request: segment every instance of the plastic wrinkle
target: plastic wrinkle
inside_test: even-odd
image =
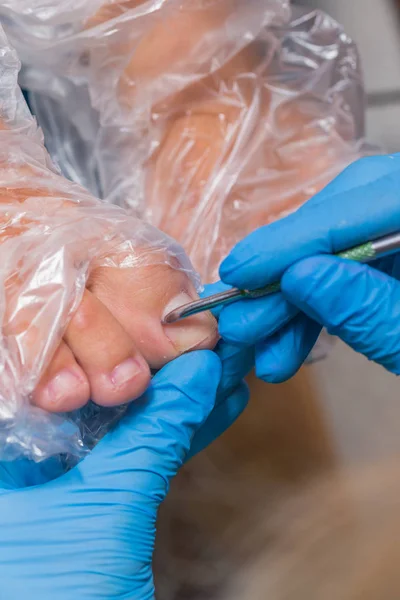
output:
[[[65,453],[78,456],[87,450],[92,432],[98,440],[99,416],[96,407],[87,408],[93,421],[82,422],[82,412],[71,415],[50,414],[31,405],[30,398],[58,345],[73,313],[80,303],[88,277],[94,267],[107,266],[126,268],[141,264],[167,264],[185,271],[198,283],[198,279],[181,247],[166,235],[128,213],[123,209],[96,199],[80,186],[65,179],[55,169],[44,147],[42,135],[30,113],[17,83],[19,64],[15,51],[10,48],[4,33],[0,31],[0,306],[1,337],[0,342],[0,459],[12,459],[22,455],[39,460],[54,454]],[[111,423],[112,411],[104,411],[103,425]]]
[[[234,245],[248,233],[297,209],[355,159],[372,151],[364,142],[364,89],[356,46],[333,19],[319,11],[290,9],[289,0],[148,0],[103,1],[95,0],[12,0],[1,3],[0,12],[7,34],[23,63],[21,81],[27,89],[54,163],[69,177],[109,203],[100,205],[79,188],[62,183],[62,197],[73,203],[84,204],[83,213],[91,220],[90,235],[85,227],[85,217],[63,230],[64,250],[51,269],[65,272],[59,286],[57,303],[46,305],[44,321],[36,324],[57,337],[80,298],[91,262],[102,250],[101,239],[110,234],[109,226],[131,244],[127,254],[133,261],[146,259],[135,254],[140,247],[160,248],[160,259],[180,251],[153,229],[128,219],[114,204],[149,222],[181,243],[205,283],[217,280],[219,264]],[[35,376],[24,389],[28,393],[51,352],[52,341],[40,350],[34,371]],[[83,267],[76,270],[76,260],[81,237],[90,236],[91,255],[83,254]],[[39,134],[20,101],[32,142]],[[46,157],[39,141],[33,154]],[[13,380],[15,389],[23,370],[18,369]],[[25,400],[16,395],[16,405],[30,406]],[[48,231],[49,254],[56,260]],[[128,231],[135,231],[135,241],[130,240]],[[53,202],[46,197],[47,208]]]
[[[49,141],[51,153],[66,174],[116,205],[126,206],[182,243],[205,282],[217,280],[220,261],[245,234],[295,210],[346,166],[370,149],[364,144],[364,93],[357,49],[335,21],[320,11],[290,10],[288,2],[281,0],[252,0],[246,3],[235,0],[190,0],[184,3],[173,0],[142,2],[108,2],[101,9],[97,0],[74,12],[69,10],[74,3],[60,2],[57,16],[42,18],[47,28],[46,41],[31,27],[27,33],[28,19],[15,8],[10,34],[25,63],[23,80],[33,92],[33,106]],[[65,32],[61,37],[55,22],[64,22]]]

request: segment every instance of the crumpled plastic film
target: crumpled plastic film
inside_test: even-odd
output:
[[[0,336],[0,460],[25,456],[39,460],[60,452],[79,456],[85,449],[84,433],[88,441],[91,435],[90,422],[82,422],[82,412],[69,415],[50,414],[31,405],[30,397],[59,343],[71,316],[79,304],[88,278],[95,267],[108,266],[121,268],[160,263],[184,270],[196,280],[189,261],[178,244],[151,226],[131,216],[123,209],[97,200],[82,187],[63,178],[53,166],[44,147],[42,135],[30,113],[17,83],[19,63],[16,53],[9,45],[4,32],[0,29]],[[105,427],[112,416],[109,410],[106,419],[92,408],[93,421]]]
[[[249,232],[298,208],[352,161],[370,150],[364,144],[364,91],[356,46],[333,19],[318,10],[291,9],[287,0],[186,0],[128,1],[87,2],[83,9],[78,2],[58,2],[45,18],[37,9],[18,13],[18,0],[12,1],[13,17],[7,9],[8,29],[25,63],[24,82],[33,92],[33,105],[44,128],[52,155],[67,175],[83,183],[112,203],[127,206],[182,243],[205,282],[217,280],[220,260]]]
[[[329,182],[341,169],[370,150],[364,142],[364,92],[357,48],[337,23],[323,12],[290,8],[288,0],[147,0],[106,1],[102,0],[10,0],[0,4],[0,18],[23,63],[22,82],[31,92],[32,105],[45,132],[46,143],[53,159],[67,176],[113,204],[129,208],[132,214],[143,217],[181,242],[205,282],[217,280],[219,263],[237,241],[256,228],[292,212]],[[94,415],[96,423],[102,423],[103,412]]]

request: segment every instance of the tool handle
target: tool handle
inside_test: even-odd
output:
[[[377,253],[372,242],[368,242],[363,244],[342,252],[335,254],[337,257],[363,263],[372,260],[377,257]],[[254,299],[273,294],[280,291],[280,281],[266,285],[268,286],[254,290],[241,290],[242,298],[247,298]]]

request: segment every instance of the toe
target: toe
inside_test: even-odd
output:
[[[218,341],[217,323],[210,313],[199,314],[174,324],[162,326],[163,319],[171,310],[198,298],[196,291],[185,274],[166,265],[158,264],[129,269],[98,268],[93,274],[90,283],[90,289],[109,309],[130,335],[135,344],[152,368],[157,369],[178,356],[191,350],[212,349]]]
[[[148,365],[136,348],[130,336],[126,333],[121,325],[101,301],[87,290],[83,299],[68,328],[64,338],[89,380],[92,400],[101,406],[113,406],[125,403],[142,395],[150,381],[150,374]]]
[[[89,383],[85,374],[82,369],[77,363],[72,352],[64,342],[61,342],[49,366],[40,381],[32,396],[32,403],[41,408],[49,412],[66,412],[78,409],[85,405],[89,401],[90,395],[90,390]]]

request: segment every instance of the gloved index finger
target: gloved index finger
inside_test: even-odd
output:
[[[299,260],[316,254],[335,253],[374,239],[392,232],[400,230],[400,168],[397,161],[388,156],[380,158],[393,164],[392,171],[384,161],[382,167],[383,175],[371,182],[366,174],[367,183],[352,189],[345,185],[345,191],[341,192],[337,180],[331,184],[336,193],[331,194],[329,185],[295,213],[283,219],[255,231],[239,243],[221,265],[220,272],[221,278],[225,283],[242,288],[255,289],[279,280],[288,267]],[[361,160],[347,169],[360,168]]]
[[[214,407],[217,389],[221,375],[221,362],[212,351],[197,351],[182,356],[164,367],[154,378],[151,386],[143,398],[132,403],[125,416],[117,426],[101,440],[89,456],[84,459],[76,468],[76,472],[85,480],[87,486],[100,486],[104,490],[133,490],[147,501],[150,497],[160,498],[166,493],[168,482],[182,464],[190,448],[193,436],[204,423]]]

